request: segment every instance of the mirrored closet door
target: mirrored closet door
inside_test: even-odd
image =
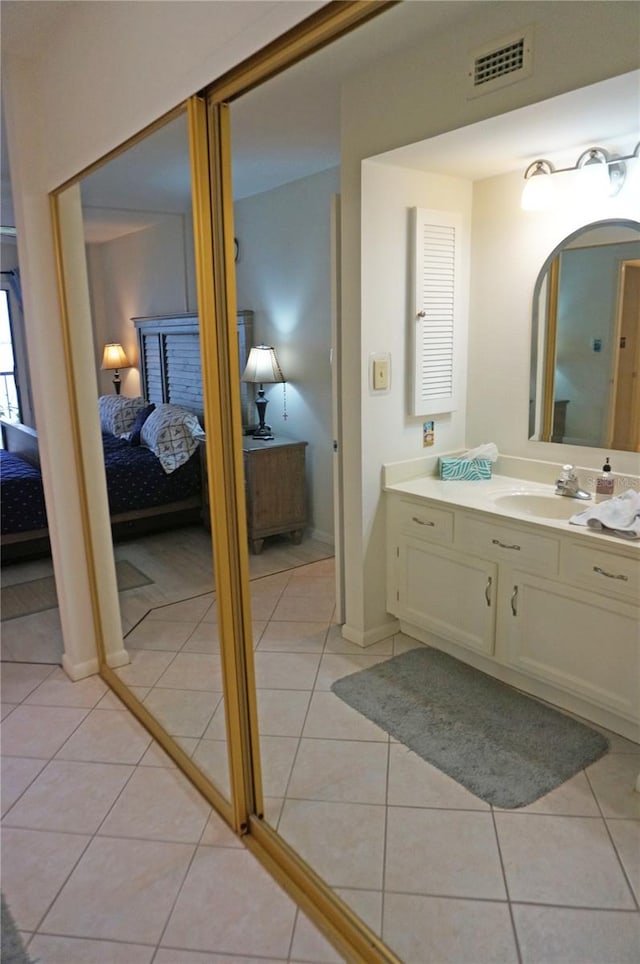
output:
[[[231,793],[225,732],[216,571],[211,526],[212,506],[208,491],[207,448],[213,441],[205,417],[187,109],[182,110],[63,189],[57,198],[64,286],[80,421],[79,456],[84,462],[96,554],[106,662],[118,688],[157,735],[197,776],[213,786],[219,805],[229,810]],[[118,597],[108,599],[105,585],[114,583]]]

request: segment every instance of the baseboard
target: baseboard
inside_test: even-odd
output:
[[[334,537],[333,533],[329,533],[318,529],[312,529],[307,531],[308,536],[316,541],[327,544],[327,546],[333,550],[334,546]]]
[[[130,664],[130,657],[127,650],[123,648],[120,649],[108,654],[106,658],[106,662],[109,667],[113,669]]]
[[[75,664],[70,660],[66,653],[63,653],[61,663],[63,669],[72,681],[78,681],[92,675],[96,675],[99,671],[99,663],[97,658],[93,658],[84,662]]]
[[[342,625],[342,636],[346,639],[364,648],[389,637],[400,631],[400,624],[398,620],[393,619],[385,623],[365,631],[351,627],[347,624]]]

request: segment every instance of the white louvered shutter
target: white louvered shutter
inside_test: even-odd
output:
[[[428,415],[452,412],[456,409],[458,324],[458,298],[456,289],[460,281],[459,249],[462,219],[458,213],[415,208],[414,213],[414,266],[413,343],[413,368],[412,415]]]

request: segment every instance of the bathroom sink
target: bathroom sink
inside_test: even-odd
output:
[[[494,503],[497,508],[507,511],[512,511],[519,514],[544,519],[568,520],[575,514],[593,504],[591,501],[573,499],[553,494],[512,493],[496,497]]]

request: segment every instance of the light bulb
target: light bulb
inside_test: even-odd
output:
[[[583,162],[584,155],[579,159],[575,184],[576,192],[582,200],[599,200],[607,198],[610,194],[612,186],[609,173],[608,158],[604,151],[592,150],[587,153],[586,158]]]
[[[548,210],[553,206],[555,199],[555,185],[552,178],[550,166],[545,161],[536,162],[533,170],[526,178],[521,200],[521,206],[523,210],[534,211],[541,211]]]

